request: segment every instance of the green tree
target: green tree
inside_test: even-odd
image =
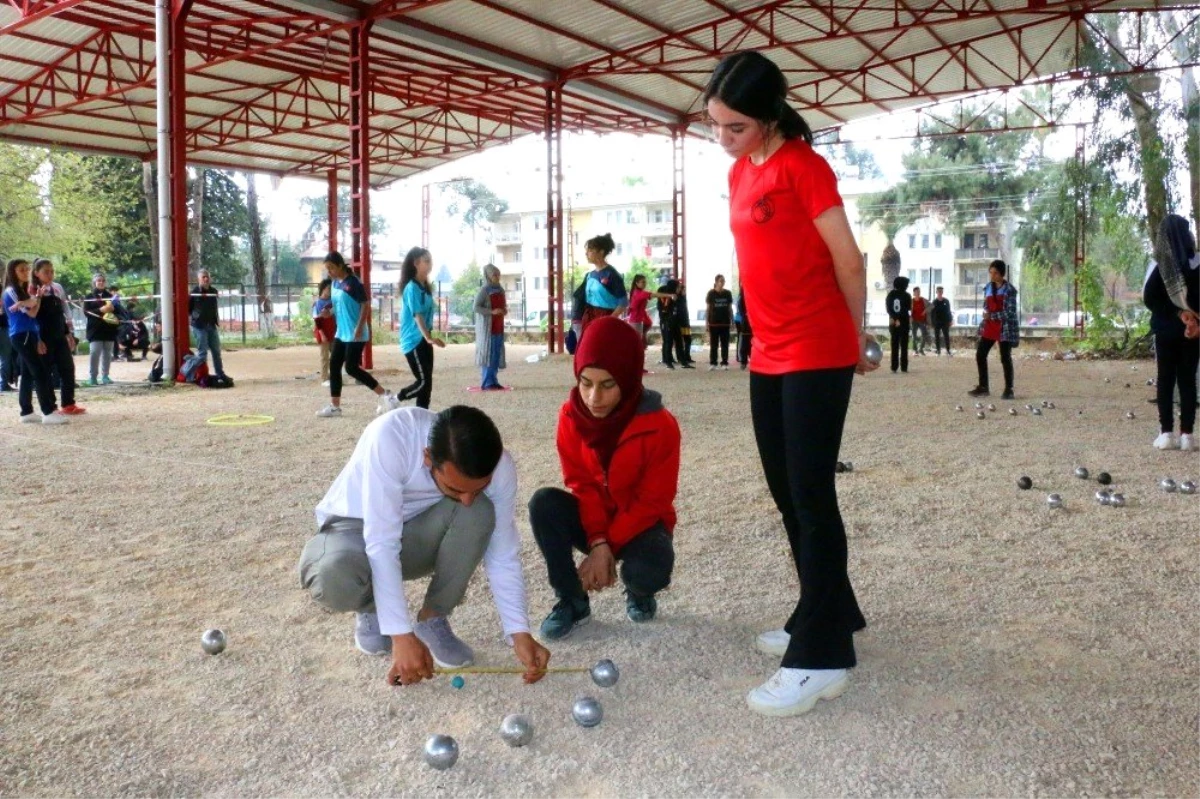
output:
[[[326,194],[318,196],[306,197],[301,200],[301,206],[309,221],[307,228],[301,239],[301,251],[306,250],[318,240],[327,240],[329,226],[328,217],[328,199]],[[339,247],[348,255],[351,238],[351,204],[349,188],[341,187],[337,191],[338,225],[338,237]],[[386,220],[383,216],[372,214],[370,219],[372,242],[372,255],[378,252],[375,242],[389,230]]]
[[[483,283],[483,276],[481,267],[473,260],[452,284],[450,295],[450,313],[466,318],[472,324],[474,320],[474,313],[473,309],[474,301]]]
[[[233,178],[233,173],[216,169],[204,169],[201,178],[204,182],[203,198],[202,253],[201,264],[210,271],[214,283],[223,284],[242,283],[245,279],[248,265],[240,248],[249,235],[250,221],[245,194]]]
[[[451,195],[451,199],[447,207],[447,214],[452,218],[460,218],[463,229],[470,230],[472,238],[472,260],[477,262],[476,243],[477,229],[490,230],[491,225],[504,213],[508,210],[508,204],[483,183],[472,179],[450,181],[441,185],[440,190]]]

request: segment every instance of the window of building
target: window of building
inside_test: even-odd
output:
[[[625,214],[625,223],[632,225],[637,224],[638,220],[638,215],[636,209],[626,209]]]
[[[625,245],[621,242],[617,242],[615,249],[615,254],[619,256],[624,254]]]
[[[921,247],[928,250],[930,242],[930,238],[928,234],[923,234],[921,238]]]
[[[513,263],[520,263],[522,260],[522,250],[518,249],[513,253],[512,260]]]
[[[988,234],[984,233],[980,233],[978,236],[977,248],[981,249],[987,249],[989,245],[988,242]]]
[[[654,209],[649,212],[649,222],[656,225],[665,224],[667,221],[667,213],[665,209]]]
[[[542,283],[544,278],[534,276],[533,281],[533,290],[537,291],[542,289]]]
[[[533,216],[533,222],[534,230],[543,230],[546,226],[546,219],[545,215],[539,214]]]
[[[941,249],[943,245],[943,238],[941,233],[934,235],[934,247],[937,249]]]
[[[972,233],[964,233],[962,240],[962,245],[963,249],[973,249],[975,246],[975,235]]]
[[[916,248],[916,235],[911,233],[908,237],[908,246],[911,250]]]

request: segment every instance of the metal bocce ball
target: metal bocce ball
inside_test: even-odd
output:
[[[594,683],[598,686],[607,688],[611,687],[617,683],[619,679],[619,670],[612,660],[608,659],[602,659],[595,664],[590,671],[590,675]]]
[[[1108,485],[1112,483],[1112,478],[1110,474],[1106,472],[1102,472],[1097,475],[1097,482],[1102,485]]]
[[[1010,407],[1008,411],[1009,415],[1016,416],[1018,415],[1018,410],[1014,407]]]
[[[955,411],[960,412],[964,410],[962,405],[956,405],[955,407]]]
[[[1096,491],[1095,498],[1100,505],[1109,505],[1111,501],[1111,495],[1109,491],[1103,489]]]
[[[219,629],[209,629],[202,636],[201,643],[203,650],[210,655],[217,655],[225,650],[227,643],[226,635]]]
[[[1043,411],[1039,408],[1036,407],[1031,410],[1032,415],[1037,416],[1041,416]]]
[[[1061,496],[1055,492],[1047,496],[1047,502],[1050,509],[1060,509],[1063,505],[1063,501]]]
[[[1089,471],[1086,467],[1080,466],[1076,468],[1074,473],[1077,478],[1085,480],[1089,478]]]
[[[981,410],[985,407],[984,406],[982,402],[976,402],[973,407],[977,410]]]
[[[989,403],[987,407],[988,412],[989,411],[996,411],[996,407],[994,403]]]
[[[572,717],[579,726],[589,728],[599,725],[603,716],[602,706],[594,697],[586,696],[578,699],[572,705]]]
[[[1173,493],[1177,491],[1177,486],[1174,480],[1170,478],[1165,478],[1160,481],[1160,487],[1164,492]]]
[[[1032,488],[1033,482],[1028,476],[1021,476],[1017,482],[1018,487],[1022,490],[1027,490]]]
[[[872,339],[867,341],[865,344],[863,353],[866,360],[871,363],[877,365],[881,363],[883,356],[883,351],[881,345],[876,341]]]
[[[841,461],[837,461],[835,465],[835,473],[840,474],[846,472],[845,464]]]
[[[845,472],[853,472],[854,466],[851,461],[846,461],[844,464]]]
[[[982,420],[986,418],[986,414],[982,411],[978,411],[976,415],[977,419],[978,419]]]
[[[1113,493],[1107,504],[1111,507],[1125,507],[1126,503],[1126,499],[1124,495],[1120,493]]]
[[[430,736],[427,740],[424,747],[424,759],[427,764],[437,770],[447,770],[456,764],[459,754],[459,748],[455,739],[447,735],[436,734]]]
[[[1197,485],[1192,481],[1184,481],[1178,485],[1179,493],[1190,495],[1197,493]]]
[[[1128,411],[1124,417],[1128,420],[1133,420],[1137,417],[1135,415],[1132,411]]]
[[[533,738],[533,725],[527,716],[516,714],[511,714],[504,717],[501,723],[499,732],[501,737],[509,747],[521,747],[527,745]]]

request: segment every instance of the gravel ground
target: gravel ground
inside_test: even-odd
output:
[[[856,795],[1193,796],[1199,794],[1197,497],[1159,492],[1159,478],[1200,478],[1200,455],[1153,452],[1152,364],[1017,360],[1019,416],[1000,411],[978,421],[964,392],[974,384],[973,358],[916,358],[908,376],[879,373],[857,381],[842,455],[856,466],[838,482],[850,539],[851,573],[870,627],[856,637],[860,664],[844,697],[794,720],[761,718],[745,708],[744,694],[777,666],[751,647],[755,632],[781,623],[798,591],[782,531],[761,477],[747,418],[746,376],[739,372],[661,372],[646,379],[678,417],[684,434],[675,578],[655,622],[635,627],[625,619],[620,594],[606,591],[593,605],[595,622],[552,650],[556,665],[587,665],[609,656],[623,669],[618,686],[599,690],[583,674],[553,675],[528,688],[511,676],[477,675],[456,691],[446,678],[403,690],[384,684],[385,664],[353,650],[351,618],[326,615],[298,589],[295,562],[314,526],[312,511],[375,409],[366,390],[348,387],[345,419],[317,420],[323,391],[312,375],[314,348],[228,352],[233,391],[84,389],[88,415],[63,428],[18,426],[13,395],[0,398],[5,489],[0,501],[0,795],[25,796],[145,795],[774,796]],[[518,390],[491,396],[464,392],[477,379],[469,346],[438,352],[434,405],[477,403],[494,416],[520,468],[523,496],[560,478],[553,443],[554,416],[570,382],[565,359],[525,364],[534,347],[513,347],[503,381]],[[478,577],[454,622],[484,665],[510,665],[484,579]],[[437,773],[421,762],[422,741],[434,731],[455,735],[463,753],[455,769]],[[1080,464],[1111,472],[1130,506],[1102,508],[1091,498],[1098,485],[1071,475]],[[553,602],[531,537],[524,554],[535,626]],[[509,750],[495,734],[502,716],[527,712],[537,727],[531,746]],[[588,692],[602,700],[606,717],[597,729],[580,729],[568,718],[571,701]],[[378,352],[379,376],[392,389],[410,381],[394,346]],[[258,427],[208,427],[216,413],[265,413],[276,422]],[[210,626],[226,630],[230,648],[217,658],[202,654],[198,638]],[[144,378],[146,364],[116,364],[118,382]],[[1035,418],[1022,407],[1044,399],[1058,406]],[[1064,510],[1046,509],[1048,491],[1064,495]],[[1021,474],[1033,477],[1034,491],[1016,490]]]

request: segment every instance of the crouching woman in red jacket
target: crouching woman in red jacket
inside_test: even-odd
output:
[[[677,520],[674,506],[680,462],[680,431],[674,416],[663,407],[660,394],[642,388],[644,351],[637,331],[613,316],[593,320],[574,357],[575,386],[561,409],[557,428],[557,447],[567,490],[541,487],[529,501],[532,531],[547,565],[549,580],[559,600],[540,627],[543,639],[559,640],[590,619],[589,593],[610,587],[616,583],[618,560],[626,597],[627,616],[635,623],[653,619],[657,609],[655,594],[669,585],[674,563],[672,533]],[[586,555],[576,566],[573,549]]]

